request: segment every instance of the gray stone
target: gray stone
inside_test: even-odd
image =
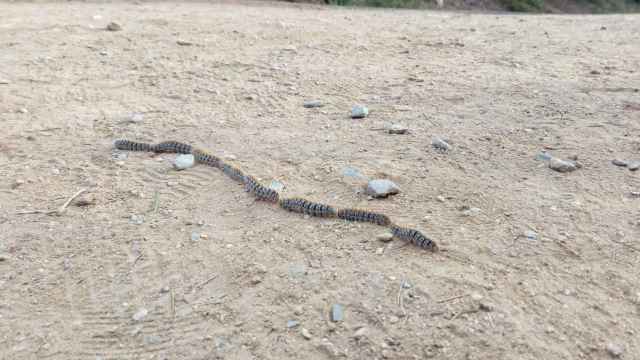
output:
[[[389,180],[385,179],[375,179],[368,182],[366,190],[366,194],[376,198],[383,198],[400,192],[400,188],[393,182]]]
[[[613,161],[612,159],[612,164],[618,166],[622,167],[626,167],[628,166],[628,162],[624,160],[618,159],[614,159]]]
[[[135,214],[130,216],[129,222],[133,224],[139,225],[144,223],[144,216],[142,215],[137,215]]]
[[[391,134],[405,134],[408,132],[408,128],[402,125],[398,124],[394,124],[388,129],[388,133]]]
[[[624,350],[621,345],[615,343],[609,342],[606,346],[606,350],[609,354],[611,356],[615,358],[618,358],[623,354]]]
[[[442,139],[438,137],[434,137],[431,143],[433,148],[439,151],[445,152],[450,150],[451,149],[451,145],[449,143]]]
[[[526,238],[533,241],[537,240],[538,236],[539,235],[535,232],[530,230],[528,230],[524,232],[525,239]]]
[[[290,277],[295,279],[296,278],[300,278],[307,274],[307,269],[305,265],[303,264],[290,264],[288,268],[288,272]]]
[[[555,171],[563,173],[575,171],[577,168],[576,164],[572,162],[556,158],[552,158],[549,162],[549,168],[550,168]]]
[[[548,161],[552,159],[552,156],[546,152],[542,151],[536,155],[535,160],[542,161]]]
[[[477,215],[481,213],[483,211],[479,208],[475,207],[471,207],[471,208],[464,209],[462,213],[464,217],[465,216],[468,217],[472,217]]]
[[[343,321],[344,317],[344,313],[342,305],[338,304],[334,304],[331,308],[331,320],[335,322]]]
[[[278,192],[282,191],[284,188],[285,187],[283,183],[277,180],[272,180],[269,186],[269,188]]]
[[[481,301],[479,304],[479,308],[481,311],[490,312],[494,311],[495,310],[495,306],[489,302]]]
[[[193,154],[180,154],[176,156],[176,157],[173,164],[175,169],[178,170],[183,170],[194,166],[195,162],[195,159]]]
[[[389,233],[390,232],[386,232],[378,235],[376,236],[377,240],[384,242],[389,242],[393,240],[393,234]]]
[[[195,242],[195,241],[199,241],[201,237],[201,234],[197,232],[192,232],[191,235],[191,240]]]
[[[361,179],[366,180],[366,177],[359,172],[359,170],[352,167],[347,167],[343,169],[342,174],[343,176],[357,179]]]
[[[369,112],[367,107],[365,106],[360,105],[356,105],[352,107],[351,114],[351,118],[357,119],[358,118],[364,118],[369,115],[368,114]]]
[[[287,323],[287,328],[292,329],[290,328],[294,328],[298,326],[299,326],[300,323],[298,321],[294,320],[288,320]]]
[[[635,161],[628,164],[628,169],[631,171],[638,171],[636,170],[640,169],[640,161]]]
[[[162,287],[160,290],[160,293],[167,293],[171,290],[170,289],[168,286],[164,286],[166,287]]]
[[[0,262],[7,261],[8,259],[8,257],[6,255],[0,254]]]
[[[311,334],[307,329],[303,328],[301,330],[301,334],[305,339],[310,340],[312,339],[312,335]]]
[[[111,22],[106,26],[106,30],[111,31],[118,31],[122,30],[122,26],[115,22]]]
[[[318,108],[323,106],[322,102],[319,100],[307,100],[309,101],[304,101],[303,105],[305,109],[306,108]]]
[[[140,321],[144,319],[148,314],[148,310],[145,308],[140,308],[137,312],[133,314],[132,319],[135,321]]]
[[[149,335],[144,335],[143,340],[145,344],[150,345],[158,344],[162,342],[162,338],[160,336],[151,334]]]

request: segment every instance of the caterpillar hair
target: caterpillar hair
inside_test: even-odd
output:
[[[331,218],[336,216],[336,210],[331,206],[326,204],[316,203],[305,199],[299,198],[287,198],[279,200],[280,207],[289,211],[294,212],[301,213],[316,217],[320,217]]]
[[[114,143],[115,148],[120,150],[135,151],[155,151],[155,145],[150,144],[146,143],[130,141],[125,139],[120,140],[116,140]]]
[[[197,149],[193,149],[192,154],[193,154],[196,161],[196,162],[205,164],[212,167],[220,168],[221,160],[217,157],[213,155],[207,153],[201,150]]]
[[[438,247],[434,241],[427,237],[417,230],[408,228],[401,227],[394,224],[390,226],[393,236],[399,239],[410,242],[415,245],[419,246],[419,247],[433,251],[438,251]]]
[[[159,143],[155,146],[155,152],[162,153],[173,153],[188,154],[192,153],[192,146],[184,143],[173,141],[167,141]]]
[[[340,209],[337,214],[338,218],[350,221],[368,222],[379,225],[383,226],[387,226],[391,223],[389,217],[383,214],[372,212],[367,210],[346,208],[347,209]]]

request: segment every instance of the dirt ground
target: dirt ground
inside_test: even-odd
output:
[[[12,359],[576,359],[640,359],[640,173],[612,165],[612,159],[640,160],[640,16],[534,16],[358,9],[263,3],[4,3],[0,4],[0,359]],[[173,139],[192,143],[235,163],[267,184],[273,179],[284,183],[284,196],[300,196],[341,206],[356,206],[385,212],[397,222],[423,231],[437,241],[443,251],[434,254],[394,241],[386,244],[376,239],[385,228],[328,219],[306,218],[254,200],[219,171],[202,166],[179,172],[171,169],[173,156],[114,151],[113,140],[123,138],[152,142]],[[360,189],[363,181],[343,175],[346,168],[355,168],[367,178],[392,178],[403,192],[384,200],[370,200]],[[535,155],[543,150],[562,158],[577,156],[582,168],[570,173],[555,172]],[[28,213],[33,210],[55,210],[80,189],[88,189],[61,214]],[[353,104],[367,104],[371,113],[365,120],[348,118]],[[453,149],[443,154],[430,147],[434,135],[449,140]],[[403,123],[411,133],[397,136],[379,129]],[[329,310],[337,303],[344,308],[344,320],[333,322]],[[316,98],[325,106],[307,110],[302,103]],[[114,32],[103,29],[113,20],[123,28]]]

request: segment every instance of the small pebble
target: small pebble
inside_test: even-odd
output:
[[[160,293],[167,293],[171,290],[170,289],[168,286],[164,286],[166,287],[162,287],[160,290]]]
[[[131,215],[130,220],[129,218],[130,223],[138,225],[144,223],[144,217],[143,215],[139,215],[133,214],[135,215]]]
[[[389,242],[393,240],[393,235],[390,233],[387,232],[377,235],[377,240],[384,242]]]
[[[393,182],[389,180],[385,179],[375,179],[369,181],[367,185],[366,192],[367,195],[377,198],[384,198],[390,195],[396,194],[400,192],[400,188]]]
[[[528,230],[524,232],[524,235],[527,239],[532,240],[537,240],[538,234],[536,232],[529,230]]]
[[[15,189],[17,188],[25,183],[25,181],[21,179],[16,179],[11,186],[11,189]]]
[[[479,309],[486,312],[490,312],[494,311],[495,307],[493,304],[487,302],[481,301],[479,304]]]
[[[322,102],[319,100],[307,100],[309,101],[304,101],[303,106],[305,108],[318,108],[323,106]]]
[[[188,41],[182,40],[178,40],[176,41],[177,45],[184,46],[192,46],[193,44],[193,43]]]
[[[191,240],[195,242],[200,240],[201,236],[200,233],[196,232],[192,232],[191,235]]]
[[[8,259],[8,257],[4,255],[0,254],[0,262],[7,261]]]
[[[342,306],[338,304],[333,304],[331,310],[331,320],[335,322],[338,322],[343,320],[344,316],[343,312],[343,308]]]
[[[433,137],[431,145],[432,143],[433,148],[439,151],[445,152],[450,150],[452,148],[451,147],[447,142],[442,139],[438,137]]]
[[[300,323],[298,321],[294,320],[288,320],[287,323],[287,328],[292,329],[290,328],[294,328],[298,326],[299,326]]]
[[[549,162],[549,168],[558,172],[564,173],[569,172],[575,171],[577,168],[576,164],[572,162],[563,160],[556,158],[552,158]],[[640,169],[640,164],[639,167]]]
[[[351,114],[351,118],[357,119],[360,118],[364,118],[369,115],[368,114],[369,112],[367,107],[360,105],[356,105],[352,107]]]
[[[176,156],[176,157],[173,164],[175,169],[178,170],[183,170],[194,166],[195,160],[195,159],[193,154],[180,154]]]
[[[311,334],[307,329],[303,328],[301,330],[301,334],[304,338],[308,340],[312,339],[312,335]]]
[[[402,125],[398,124],[394,124],[388,129],[388,133],[391,134],[405,134],[408,132],[408,128]]]
[[[619,345],[611,342],[606,345],[606,350],[612,357],[616,358],[620,357],[623,353],[624,351],[622,347]]]
[[[535,160],[542,161],[548,161],[552,159],[552,156],[546,152],[542,151],[536,155]]]
[[[613,161],[612,159],[612,164],[617,166],[624,167],[628,166],[628,162],[624,160],[618,159],[614,159]]]
[[[481,209],[476,207],[472,207],[465,210],[463,210],[463,216],[470,217],[476,216],[477,215],[481,213],[482,211]]]
[[[284,184],[281,182],[277,180],[272,180],[269,186],[269,188],[278,192],[281,192],[284,188]]]
[[[354,333],[353,337],[357,339],[363,338],[366,334],[367,332],[367,328],[365,327],[361,327]]]
[[[19,107],[18,112],[24,114],[28,113],[28,110],[25,108],[20,108]]]
[[[158,335],[150,334],[148,335],[144,335],[143,340],[145,344],[150,345],[160,344],[161,343],[163,339]]]
[[[447,201],[446,200],[444,196],[437,196],[436,198],[439,202],[443,203]]]
[[[263,280],[261,276],[257,275],[254,275],[256,276],[252,277],[251,282],[252,285],[256,285],[262,282]]]
[[[106,30],[111,31],[118,31],[122,30],[122,26],[115,22],[111,22],[106,26]]]
[[[640,161],[635,161],[628,164],[628,169],[631,171],[638,171],[636,170],[640,169]]]
[[[133,313],[132,319],[135,321],[140,321],[144,319],[148,314],[148,310],[145,308],[140,308],[134,315]]]

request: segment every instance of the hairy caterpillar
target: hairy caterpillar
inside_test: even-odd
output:
[[[261,184],[251,175],[247,175],[245,178],[245,190],[251,193],[259,200],[276,203],[279,201],[279,195],[276,191]]]
[[[196,161],[196,162],[205,164],[212,167],[220,168],[222,163],[220,159],[219,158],[215,156],[198,149],[193,149],[192,155],[193,154]]]
[[[240,183],[244,184],[245,182],[245,176],[243,172],[239,169],[231,165],[222,163],[222,171],[228,176],[232,179]]]
[[[438,251],[438,248],[434,241],[430,239],[417,230],[398,226],[398,225],[393,224],[390,226],[393,236],[405,241],[408,241],[417,246],[434,251]]]
[[[316,203],[305,199],[299,198],[287,198],[279,200],[279,204],[282,208],[287,210],[293,212],[301,213],[316,217],[320,217],[331,218],[336,216],[336,210],[331,206],[326,204]]]
[[[135,151],[155,151],[155,145],[146,143],[130,141],[125,139],[120,140],[116,140],[114,144],[115,147],[120,150]]]
[[[383,226],[388,226],[391,222],[389,218],[386,215],[366,210],[346,208],[347,209],[340,209],[337,214],[338,218],[350,221],[368,222]]]
[[[175,141],[167,141],[156,144],[154,150],[156,152],[177,153],[184,154],[188,154],[192,153],[192,146],[187,144]]]

